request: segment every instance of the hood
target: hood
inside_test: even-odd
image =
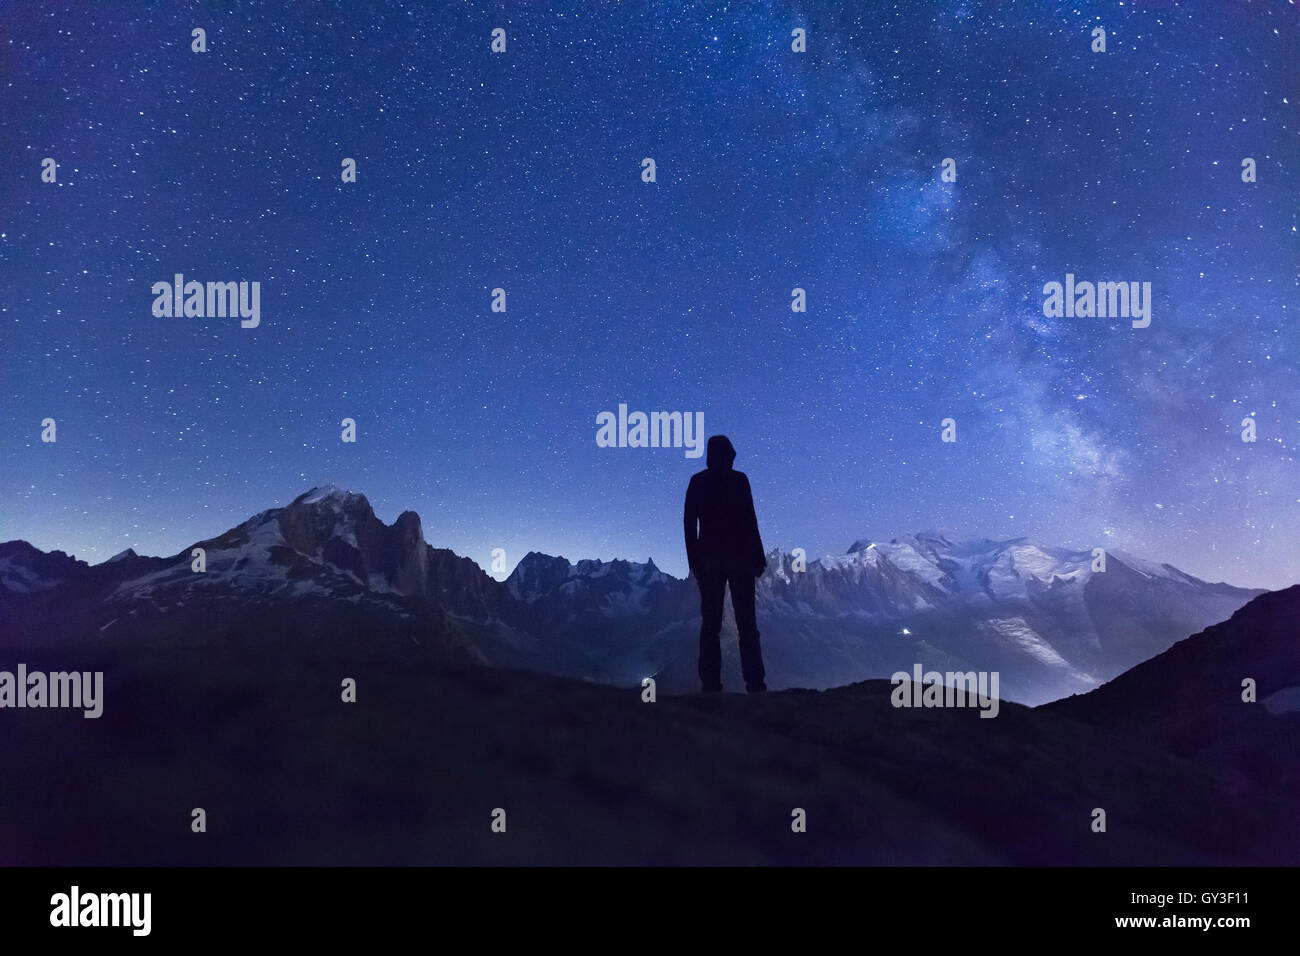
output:
[[[730,469],[736,456],[735,450],[728,438],[724,435],[714,435],[709,438],[707,443],[706,466],[711,469]]]

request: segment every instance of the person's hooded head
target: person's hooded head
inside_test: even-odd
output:
[[[728,438],[724,435],[714,435],[709,438],[707,443],[706,460],[707,467],[711,469],[730,469],[736,456],[735,450]]]

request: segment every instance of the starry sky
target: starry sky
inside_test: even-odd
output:
[[[646,560],[684,575],[680,514],[687,479],[704,464],[676,449],[596,447],[596,415],[617,409],[703,412],[706,432],[729,434],[750,477],[766,546],[838,554],[853,541],[929,529],[1082,548],[1125,549],[1213,580],[1276,588],[1300,581],[1300,376],[1297,104],[1300,10],[1293,1],[771,3],[767,2],[55,3],[0,1],[0,534],[98,562],[125,548],[168,555],[327,481],[366,494],[384,521],[416,509],[428,540],[487,565],[499,546],[512,567],[525,552]],[[178,273],[200,281],[260,281],[261,321],[153,316],[151,286]],[[1151,327],[1115,318],[1044,318],[1043,284],[1079,280],[1152,282]],[[340,441],[342,418],[357,420],[357,442]],[[192,28],[206,29],[207,53],[191,52]],[[791,51],[791,29],[807,30],[807,53]],[[1242,158],[1255,158],[1258,182],[1242,183]],[[57,183],[41,182],[43,158],[57,160]],[[1091,52],[1093,27],[1106,28],[1106,53]],[[357,160],[356,183],[340,181],[344,157]],[[793,288],[806,289],[807,313],[791,311]],[[40,441],[44,418],[57,420],[57,442]],[[490,310],[492,289],[506,289],[506,313]],[[1241,441],[1244,417],[1255,418],[1258,441]],[[642,182],[643,158],[655,159],[657,182]],[[506,30],[506,53],[489,49],[496,27]],[[947,417],[957,422],[957,442],[939,440]],[[956,182],[941,181],[943,159],[955,160]]]

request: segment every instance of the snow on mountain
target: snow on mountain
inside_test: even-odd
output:
[[[365,496],[348,491],[332,484],[324,484],[313,488],[295,500],[295,503],[308,504],[317,504],[327,502],[338,508],[343,508],[365,502]]]
[[[66,629],[118,635],[133,617],[157,618],[221,604],[191,626],[201,631],[220,625],[219,615],[235,615],[256,631],[255,608],[295,609],[296,619],[341,629],[338,609],[346,606],[368,615],[362,629],[406,633],[418,644],[432,630],[472,659],[615,683],[637,683],[644,674],[657,674],[664,689],[693,688],[699,611],[696,585],[664,573],[652,562],[570,560],[534,552],[525,556],[504,583],[493,579],[470,560],[426,544],[419,516],[408,510],[390,526],[377,518],[365,496],[325,484],[170,557],[142,557],[129,550],[93,568],[58,553],[45,555],[21,541],[0,546],[0,598],[7,604],[49,593],[49,604],[27,606],[32,618],[66,619]],[[773,550],[755,588],[770,686],[828,687],[910,670],[915,662],[941,669],[998,670],[1004,697],[1031,703],[1088,690],[1188,635],[1228,616],[1257,592],[1201,581],[1172,567],[1110,552],[1104,571],[1094,571],[1092,552],[1047,547],[1024,539],[997,541],[930,531],[879,541],[859,539],[846,552],[797,563],[792,555]],[[727,610],[726,667],[735,670],[734,630]],[[202,549],[206,568],[195,571],[193,549]]]
[[[543,614],[554,609],[568,622],[593,613],[611,619],[648,614],[653,610],[656,597],[666,591],[679,591],[685,583],[665,574],[650,559],[644,564],[622,560],[606,561],[587,559],[572,563],[566,559],[530,552],[504,582],[511,595]]]
[[[537,552],[528,552],[505,581],[507,588],[515,599],[530,603],[560,587],[572,575],[573,566],[566,558],[547,555]]]
[[[760,633],[793,636],[798,651],[779,663],[816,686],[831,680],[824,662],[830,660],[835,674],[880,677],[885,668],[909,670],[913,661],[946,660],[963,669],[1002,671],[1004,695],[1030,704],[1089,690],[1189,634],[1226,617],[1259,592],[1206,582],[1166,565],[1137,559],[1117,550],[1106,555],[1105,570],[1094,570],[1093,552],[1048,547],[1023,539],[962,539],[940,532],[924,532],[883,541],[856,540],[846,554],[813,559],[799,572],[790,557],[774,551],[759,586]],[[910,643],[900,646],[897,636],[906,635]],[[773,649],[779,656],[788,644]]]
[[[148,559],[153,565],[147,572],[122,579],[108,597],[110,601],[151,599],[169,591],[229,589],[260,598],[298,598],[309,596],[352,599],[360,595],[422,595],[429,591],[430,552],[414,512],[403,513],[391,527],[378,520],[365,496],[324,485],[296,498],[286,507],[263,511],[216,538],[198,542],[169,559]],[[204,571],[193,570],[193,549],[203,550]]]
[[[849,584],[863,592],[872,588],[892,591],[889,600],[877,602],[864,601],[863,606],[885,616],[953,604],[974,606],[1032,600],[1042,589],[1083,589],[1094,576],[1092,552],[1045,547],[1020,538],[1001,541],[977,538],[955,541],[932,532],[884,541],[856,540],[844,555],[830,555],[810,560],[804,572],[792,572],[790,557],[776,550],[769,555],[769,571],[759,589],[771,600],[814,613],[839,614],[843,609],[842,585]],[[1215,587],[1167,565],[1158,565],[1115,550],[1107,558],[1145,577],[1194,587]],[[834,598],[829,604],[818,598],[829,594]]]
[[[50,590],[63,583],[87,567],[85,563],[60,551],[42,552],[25,541],[0,542],[0,598],[6,593],[27,595]]]

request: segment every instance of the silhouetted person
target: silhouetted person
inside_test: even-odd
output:
[[[727,436],[714,435],[707,442],[706,469],[692,476],[685,497],[684,524],[688,564],[700,588],[702,620],[700,634],[699,675],[704,691],[722,691],[720,637],[725,589],[729,587],[738,631],[742,673],[749,693],[767,690],[755,614],[755,578],[764,572],[766,563],[747,475],[732,468],[736,453]]]

